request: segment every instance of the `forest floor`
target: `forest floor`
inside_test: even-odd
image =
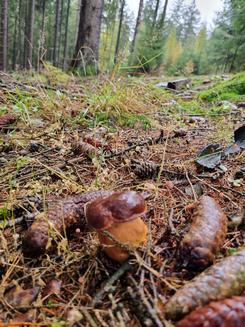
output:
[[[224,147],[233,143],[234,131],[244,124],[245,113],[244,108],[245,96],[233,89],[238,82],[230,76],[223,76],[193,78],[190,88],[178,91],[166,90],[155,85],[163,80],[158,77],[125,78],[121,77],[79,78],[71,77],[49,67],[40,75],[0,75],[0,287],[0,321],[8,326],[175,326],[170,321],[166,321],[162,312],[163,305],[179,287],[199,273],[181,267],[178,246],[191,224],[192,208],[200,194],[210,195],[218,201],[229,220],[229,228],[225,242],[216,260],[233,252],[245,242],[244,213],[245,160],[244,151],[227,156],[215,169],[204,171],[194,163],[198,153],[207,145],[217,143]],[[24,234],[37,212],[45,210],[47,201],[97,189],[148,191],[151,195],[147,201],[148,210],[145,219],[150,231],[147,246],[134,253],[126,263],[120,264],[108,259],[101,249],[95,232],[86,227],[70,231],[66,236],[56,236],[57,250],[34,259],[24,258],[21,245]],[[10,124],[1,124],[1,118],[7,113],[11,114]],[[85,144],[97,146],[91,148]]]

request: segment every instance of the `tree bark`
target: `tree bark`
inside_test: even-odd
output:
[[[21,61],[22,55],[21,57],[22,40],[22,22],[21,18],[22,8],[22,0],[19,0],[18,13],[18,35],[17,56],[16,61],[19,65],[21,68]]]
[[[140,23],[144,5],[144,0],[140,0],[139,5],[138,12],[134,34],[130,50],[131,55],[134,51],[136,40],[136,39],[138,32]]]
[[[30,69],[32,68],[33,48],[33,36],[34,30],[35,10],[35,0],[28,0],[27,5],[26,9],[27,9],[26,15],[26,19],[25,26],[26,24],[25,33],[25,65],[24,65],[26,69]]]
[[[160,21],[160,28],[161,30],[164,26],[166,15],[168,4],[168,0],[165,0],[164,6]]]
[[[17,44],[17,26],[19,17],[18,16],[18,6],[15,7],[15,12],[14,27],[13,44],[12,62],[12,69],[15,70],[16,64],[17,50],[16,52]]]
[[[42,20],[41,31],[41,35],[40,50],[43,51],[44,51],[45,37],[45,18],[46,4],[46,0],[43,0],[42,13]],[[42,58],[42,52],[41,54],[41,60]]]
[[[64,0],[61,0],[61,8],[59,29],[59,36],[60,34],[58,45],[58,66],[60,62],[61,47],[62,45],[62,28],[63,20],[64,12],[63,14],[64,8]]]
[[[42,5],[42,14],[41,29],[40,33],[39,48],[38,53],[37,68],[38,72],[40,70],[40,66],[43,61],[43,58],[45,53],[44,49],[45,39],[45,18],[46,4],[46,0],[43,0]]]
[[[66,17],[65,30],[64,47],[64,52],[63,65],[63,69],[66,69],[67,55],[68,36],[68,30],[69,20],[70,8],[70,4],[71,0],[68,0],[67,7]]]
[[[7,49],[8,33],[7,29],[8,17],[7,13],[8,9],[8,0],[1,0],[0,5],[1,9],[0,22],[0,70],[2,71],[6,71],[7,67]]]
[[[76,19],[76,29],[75,40],[79,39],[78,38],[79,27],[80,17],[82,2],[82,0],[77,0],[77,4]]]
[[[56,10],[55,27],[54,43],[53,58],[53,62],[54,66],[58,66],[59,56],[59,44],[60,40],[61,16],[61,0],[56,0]]]
[[[230,66],[229,73],[231,73],[234,69],[235,62],[237,55],[239,49],[242,44],[238,44],[232,57]]]
[[[156,0],[156,4],[153,17],[152,28],[154,28],[156,23],[158,13],[160,2],[160,0]]]
[[[103,0],[83,0],[80,11],[79,27],[76,45],[75,50],[74,57],[71,63],[71,68],[73,69],[78,67],[82,60],[84,65],[85,75],[87,72],[87,67],[91,67],[91,72],[94,71],[94,73],[98,72],[99,47],[102,12],[103,8],[104,2]],[[80,57],[82,53],[82,58]]]
[[[121,0],[120,15],[119,22],[119,26],[118,30],[116,46],[115,51],[114,60],[114,64],[116,64],[118,59],[119,49],[121,33],[122,26],[124,15],[125,0]]]

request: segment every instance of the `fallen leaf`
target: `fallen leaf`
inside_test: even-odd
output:
[[[6,301],[10,305],[14,307],[18,306],[19,307],[24,307],[28,306],[33,303],[36,299],[39,293],[40,289],[39,287],[36,287],[24,290],[23,288],[17,285],[12,288],[4,294],[4,297]]]
[[[193,189],[194,191],[197,196],[201,196],[203,193],[203,189],[202,185],[198,183],[199,184],[194,184],[191,188],[191,186],[186,187],[185,189],[185,193],[190,196],[193,196]]]
[[[37,313],[36,309],[31,309],[29,310],[24,313],[17,313],[12,321],[13,322],[22,322],[22,326],[24,325],[23,322],[32,322],[36,320],[36,317]]]
[[[61,290],[62,282],[61,280],[53,279],[48,281],[42,293],[43,297],[44,297],[55,294],[55,295],[59,295]]]
[[[226,147],[224,151],[224,154],[225,156],[233,154],[239,153],[241,149],[239,145],[235,143],[233,144],[232,144]]]
[[[245,123],[244,125],[240,127],[236,130],[235,129],[234,135],[234,139],[236,143],[241,149],[245,149]]]
[[[70,325],[74,325],[74,324],[79,322],[83,317],[83,316],[78,310],[74,308],[74,309],[69,310],[67,314],[67,321],[68,321]]]
[[[211,144],[207,146],[198,154],[198,156],[195,162],[199,165],[205,168],[209,169],[213,169],[219,164],[220,164],[222,156],[222,149],[221,149],[219,144]]]

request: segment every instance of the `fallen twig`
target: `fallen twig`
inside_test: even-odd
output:
[[[109,154],[104,156],[105,159],[111,158],[115,156],[119,156],[125,153],[135,149],[135,148],[140,147],[147,145],[150,145],[157,144],[165,140],[165,137],[163,135],[163,130],[161,130],[160,135],[155,139],[150,138],[150,139],[143,141],[139,142],[128,147],[120,151],[114,152],[113,154],[113,152]]]
[[[121,266],[106,282],[100,290],[94,295],[91,305],[94,306],[100,302],[105,294],[110,291],[114,283],[126,272],[130,270],[131,270],[132,266],[129,262],[130,261],[125,261]]]

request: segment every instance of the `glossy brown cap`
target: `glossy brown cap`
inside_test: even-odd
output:
[[[141,216],[146,212],[146,204],[144,198],[138,193],[134,191],[126,191],[124,192],[117,192],[108,197],[100,199],[93,201],[86,206],[85,211],[85,216],[89,225],[97,230],[103,230],[108,228],[114,223],[121,223],[132,220]]]

